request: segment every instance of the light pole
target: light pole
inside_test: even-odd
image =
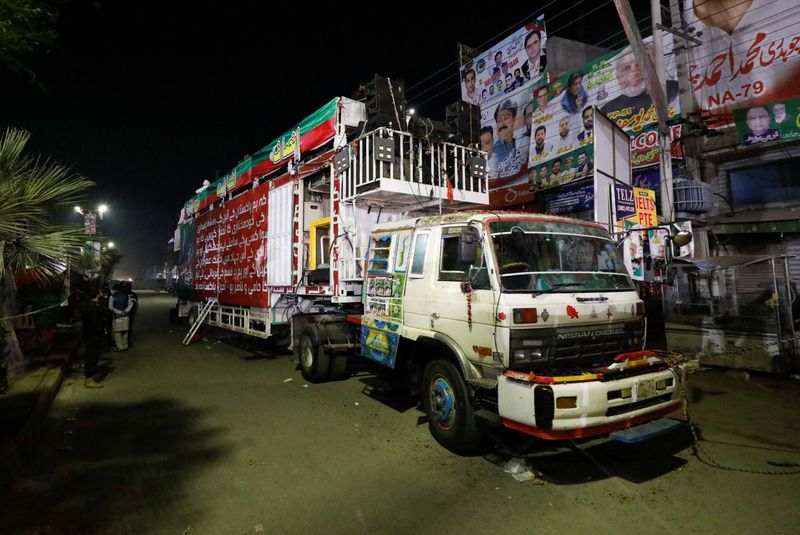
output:
[[[100,204],[95,210],[88,209],[77,206],[74,207],[75,211],[84,216],[84,226],[86,234],[93,237],[97,231],[96,223],[98,214],[101,220],[103,219],[103,215],[108,211],[108,206],[105,204]]]

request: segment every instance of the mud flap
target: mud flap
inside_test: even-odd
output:
[[[652,421],[623,430],[613,432],[609,434],[609,439],[629,444],[639,443],[667,433],[684,425],[683,421],[670,418],[663,418]]]

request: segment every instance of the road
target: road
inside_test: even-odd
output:
[[[458,457],[442,449],[432,438],[418,405],[387,389],[387,383],[366,366],[348,380],[318,385],[305,383],[290,355],[271,352],[262,343],[226,337],[182,347],[183,330],[168,323],[168,310],[175,301],[165,294],[142,292],[135,347],[125,353],[104,355],[113,367],[100,390],[83,389],[80,366],[75,367],[53,406],[37,468],[0,497],[0,533],[327,534],[475,534],[582,533],[796,533],[800,524],[800,475],[766,475],[718,469],[693,456],[689,432],[678,432],[637,447],[599,440],[581,444],[548,445],[501,432],[493,448],[480,456]],[[691,413],[703,436],[703,447],[717,462],[746,470],[797,470],[800,465],[800,389],[797,381],[759,377],[747,381],[710,371],[692,375]],[[518,482],[502,468],[512,454],[522,455],[538,476],[532,481]]]

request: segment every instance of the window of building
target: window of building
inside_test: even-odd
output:
[[[731,201],[734,206],[740,206],[788,202],[800,200],[800,157],[777,162],[743,168],[729,171]]]

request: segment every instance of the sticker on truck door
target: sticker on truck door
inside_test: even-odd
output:
[[[362,355],[388,367],[393,368],[395,363],[396,355],[400,337],[400,324],[395,322],[387,321],[375,318],[365,317],[362,322],[361,331],[361,343]]]
[[[361,330],[361,351],[364,356],[389,367],[394,367],[403,319],[403,295],[406,278],[406,270],[411,231],[402,231],[374,236],[371,241],[368,259],[368,270],[364,291],[364,313]]]

